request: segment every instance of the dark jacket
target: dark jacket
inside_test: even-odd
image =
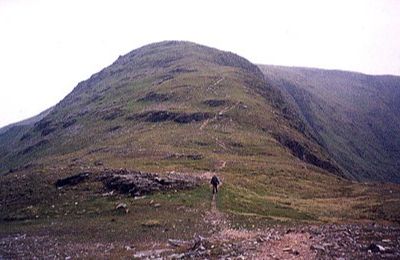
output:
[[[215,176],[213,176],[210,182],[212,185],[216,186],[220,184],[220,183],[219,179]]]

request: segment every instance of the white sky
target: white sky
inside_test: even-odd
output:
[[[197,1],[183,0],[104,1],[98,0],[0,0],[0,127],[30,117],[57,103],[75,87],[78,82],[86,79],[96,72],[112,63],[119,56],[148,43],[165,40],[187,40],[234,52],[255,63],[301,66],[350,70],[373,74],[400,74],[400,0],[381,0],[287,1],[283,0],[269,1],[236,1],[206,0]]]

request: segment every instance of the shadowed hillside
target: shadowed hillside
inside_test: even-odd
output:
[[[349,72],[289,67],[269,66],[260,66],[270,84],[278,87],[297,109],[302,118],[317,139],[329,152],[342,168],[348,177],[358,180],[367,180],[400,182],[400,77],[392,76],[373,76]]]

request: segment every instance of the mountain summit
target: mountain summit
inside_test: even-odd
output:
[[[212,168],[213,161],[218,161],[220,156],[232,156],[238,159],[242,156],[280,157],[282,153],[289,158],[293,155],[326,171],[341,175],[340,167],[330,159],[327,152],[312,137],[294,109],[286,102],[278,89],[266,83],[264,76],[259,68],[240,56],[188,42],[176,42],[172,41],[147,45],[118,58],[112,65],[95,74],[89,79],[82,82],[45,117],[30,127],[15,127],[0,137],[0,141],[4,148],[0,159],[2,172],[20,168],[34,161],[41,164],[57,161],[59,165],[77,164],[92,165],[94,160],[101,160],[103,164],[115,167],[138,166],[148,161],[155,162],[152,167],[147,163],[147,168],[154,168],[160,159],[167,169],[175,167],[186,169],[189,161],[181,159],[195,155],[200,159],[196,161],[195,167]]]

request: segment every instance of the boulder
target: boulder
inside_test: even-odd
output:
[[[119,205],[118,203],[115,209],[119,212],[122,212],[126,214],[130,212],[129,211],[127,204],[123,203],[119,203]]]
[[[384,252],[385,250],[386,249],[382,246],[378,244],[372,243],[371,243],[367,249],[374,253]]]
[[[73,186],[78,184],[88,179],[90,174],[89,172],[84,172],[71,176],[61,179],[57,180],[55,184],[56,187],[59,188],[66,186]]]

